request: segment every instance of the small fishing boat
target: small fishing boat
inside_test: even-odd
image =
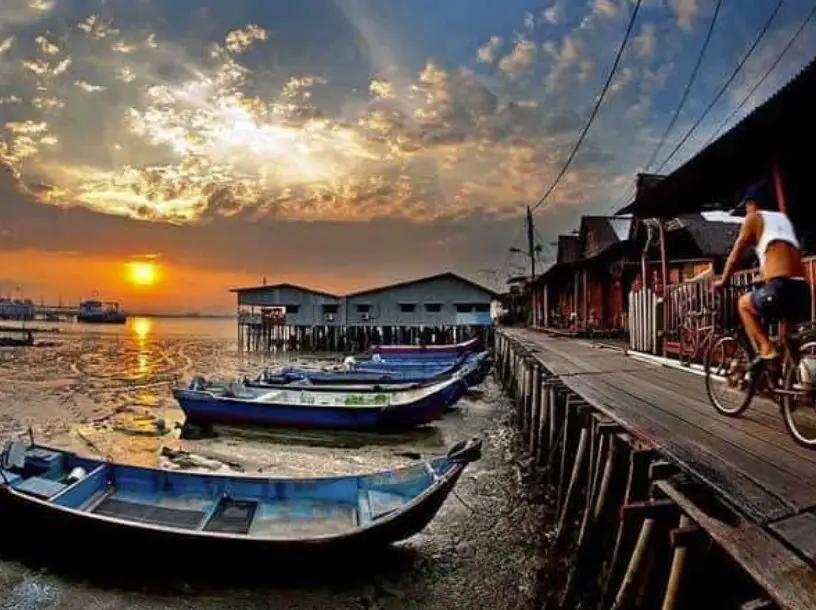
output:
[[[378,353],[398,357],[402,355],[417,355],[455,354],[462,355],[478,348],[479,340],[478,336],[466,341],[455,344],[431,345],[381,345],[370,348],[369,353],[373,354]]]
[[[31,330],[23,328],[4,328],[0,330],[0,347],[29,347],[34,345],[34,336]]]
[[[358,361],[352,357],[347,357],[342,365],[333,365],[337,368],[342,367],[343,369],[363,373],[379,371],[385,373],[407,373],[415,371],[424,371],[430,374],[440,368],[426,365],[419,366],[412,364],[405,365],[398,360],[366,361]],[[472,353],[465,357],[457,359],[455,363],[451,365],[455,374],[465,377],[470,387],[480,384],[486,377],[492,365],[492,359],[489,351],[482,352]]]
[[[272,389],[307,389],[311,391],[330,392],[350,392],[359,393],[382,392],[396,392],[417,389],[431,382],[397,383],[347,383],[315,382],[309,378],[296,378],[282,384],[279,378],[271,372],[264,370],[256,377],[252,379],[246,377],[242,380],[244,385],[251,387],[258,387]]]
[[[187,388],[173,388],[173,394],[186,416],[185,426],[206,426],[218,424],[288,426],[307,429],[322,428],[349,430],[370,430],[386,432],[405,430],[424,425],[441,418],[446,408],[460,398],[467,390],[467,382],[458,375],[440,382],[414,389],[387,393],[322,392],[303,389],[273,389],[253,387],[237,382],[229,386],[209,386],[203,378],[197,376]]]
[[[317,369],[301,367],[282,367],[265,373],[265,380],[271,383],[286,384],[299,380],[308,380],[314,383],[321,383],[349,385],[369,384],[422,383],[438,381],[448,378],[457,370],[457,366],[453,365],[445,368],[419,371],[415,370],[377,370],[359,371],[340,365],[335,365],[322,369]]]
[[[125,324],[127,321],[127,316],[118,303],[114,302],[104,302],[94,299],[90,299],[81,302],[77,316],[77,321],[82,323],[105,324]]]
[[[443,455],[375,474],[313,478],[273,478],[180,471],[115,463],[109,460],[85,458],[68,451],[26,442],[9,443],[0,456],[0,513],[5,524],[4,540],[16,538],[27,547],[45,549],[46,555],[63,551],[74,559],[82,556],[107,558],[150,557],[151,563],[165,557],[168,561],[199,562],[225,570],[235,561],[266,570],[271,563],[284,564],[338,556],[354,562],[354,553],[374,551],[417,534],[433,519],[466,467],[481,457],[481,439],[459,442]]]

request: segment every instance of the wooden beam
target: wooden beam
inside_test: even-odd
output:
[[[670,532],[670,539],[672,548],[688,547],[700,544],[708,540],[708,535],[703,529],[696,525],[688,525],[672,529]]]
[[[778,605],[783,610],[804,610],[816,607],[816,590],[813,585],[814,572],[813,568],[758,525],[745,521],[729,524],[705,513],[668,481],[657,482],[658,488],[671,499],[695,522],[708,533],[715,542],[739,564]]]
[[[787,208],[783,184],[778,159],[774,159],[772,163],[772,171],[774,187],[776,195],[778,208],[780,212],[787,213]]]
[[[621,516],[623,519],[634,516],[647,519],[656,518],[677,510],[675,503],[670,500],[665,499],[661,500],[654,500],[631,503],[621,507]]]
[[[673,463],[668,461],[660,460],[661,461],[656,461],[650,464],[649,469],[649,479],[653,481],[666,479],[679,471],[678,467]]]

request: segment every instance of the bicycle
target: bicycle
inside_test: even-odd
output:
[[[688,311],[685,315],[683,323],[680,329],[680,348],[679,359],[682,365],[689,365],[711,348],[717,337],[715,322],[716,308],[704,306],[699,310]]]
[[[755,361],[756,352],[741,323],[737,322],[734,327],[724,331],[721,337],[710,346],[705,359],[705,382],[708,398],[714,408],[723,415],[735,417],[744,412],[758,393],[778,403],[787,429],[797,443],[808,448],[816,448],[816,387],[813,383],[816,378],[816,337],[809,323],[799,325],[793,332],[789,329],[795,325],[787,323],[788,331],[780,342],[776,336],[773,343],[780,349],[781,362]],[[741,398],[734,407],[726,407],[714,393],[722,385],[736,389]],[[807,405],[813,428],[810,434],[804,433],[798,423],[794,421],[794,415],[803,405]]]

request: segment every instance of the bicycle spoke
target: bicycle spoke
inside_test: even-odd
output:
[[[717,411],[725,415],[734,416],[738,415],[748,407],[755,392],[755,388],[748,374],[748,359],[738,340],[732,336],[724,336],[713,343],[707,354],[705,369],[706,388],[709,399]]]

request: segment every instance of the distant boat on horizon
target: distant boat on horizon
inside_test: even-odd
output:
[[[76,321],[84,323],[113,324],[125,324],[128,317],[117,302],[104,302],[99,300],[91,299],[80,302],[79,311]]]

